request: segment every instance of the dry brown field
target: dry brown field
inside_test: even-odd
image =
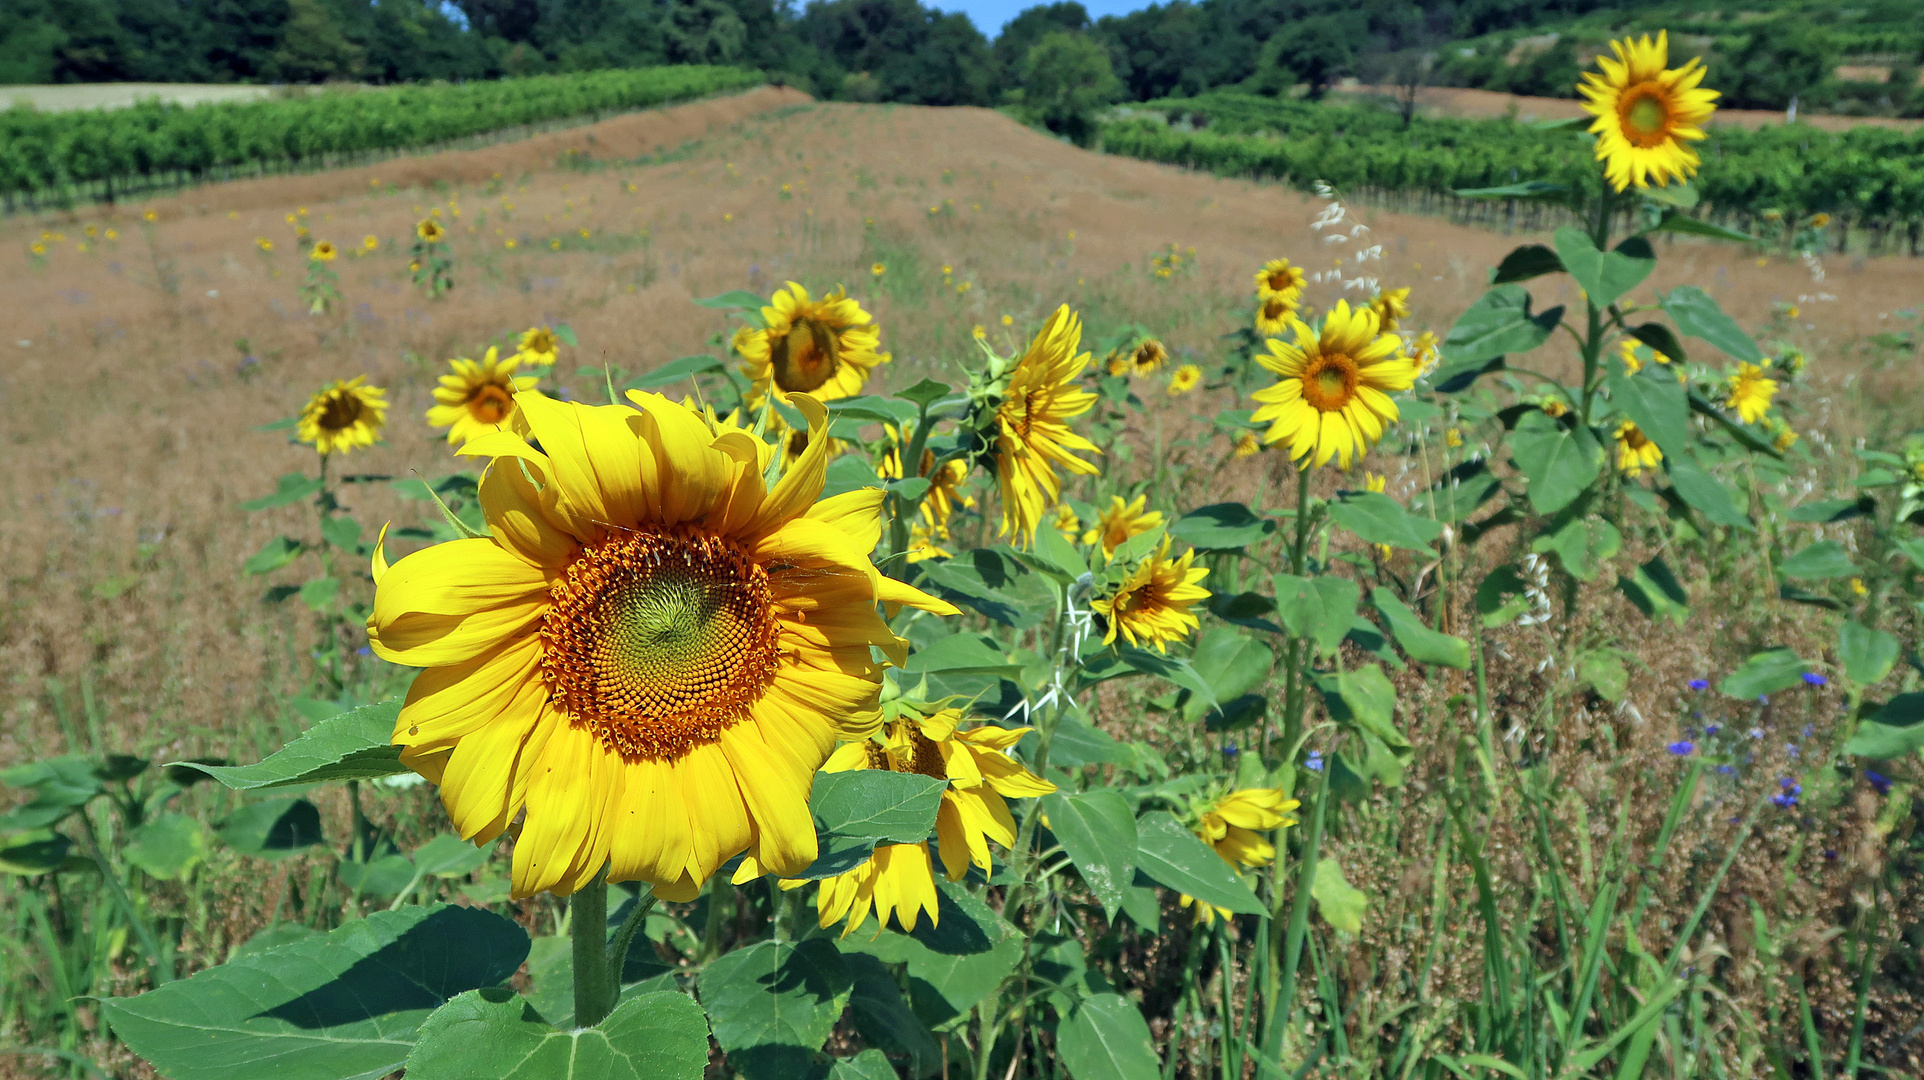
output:
[[[14,462],[0,484],[1,662],[7,681],[0,764],[39,756],[58,739],[51,693],[89,691],[126,748],[161,754],[225,751],[247,758],[274,745],[282,701],[308,684],[310,618],[294,604],[269,608],[240,564],[274,534],[305,535],[313,523],[301,506],[247,515],[236,504],[272,490],[278,475],[312,470],[313,453],[257,426],[290,416],[324,382],[364,374],[391,393],[386,443],[343,460],[347,472],[405,478],[454,471],[447,445],[422,419],[444,364],[538,323],[569,323],[580,339],[559,367],[575,395],[599,398],[606,366],[631,375],[688,354],[715,351],[726,320],[691,300],[743,287],[764,294],[791,278],[817,289],[845,282],[876,314],[895,362],[880,372],[885,389],[931,374],[957,378],[977,324],[1005,351],[1060,302],[1084,312],[1093,331],[1138,322],[1185,357],[1212,357],[1245,316],[1251,268],[1277,254],[1317,267],[1329,254],[1309,227],[1316,201],[1277,186],[1231,180],[1082,151],[986,110],[815,103],[792,91],[765,89],[491,147],[322,174],[197,188],[167,200],[0,222],[0,344],[4,434]],[[1816,360],[1815,404],[1800,426],[1847,441],[1916,390],[1909,370],[1870,361],[1858,345],[1924,296],[1924,259],[1834,260],[1822,285],[1798,262],[1683,241],[1668,249],[1650,288],[1697,282],[1751,326],[1781,301],[1801,306],[1797,335]],[[1516,238],[1419,217],[1364,211],[1385,251],[1385,283],[1413,286],[1413,328],[1445,332]],[[1203,438],[1198,419],[1238,404],[1227,391],[1205,390],[1162,409],[1128,469],[1192,468],[1183,505],[1220,501],[1232,489],[1263,497],[1263,461],[1225,463],[1222,439]],[[406,251],[414,221],[438,208],[452,230],[455,289],[433,302],[409,286]],[[311,317],[296,300],[303,269],[289,215],[340,247],[341,309]],[[420,521],[427,504],[402,499],[390,484],[351,485],[343,498],[361,521]],[[1173,244],[1196,255],[1167,281],[1152,275],[1149,259]],[[1575,301],[1573,287],[1545,279],[1539,305]],[[43,261],[28,254],[43,234],[51,250]],[[351,254],[367,235],[378,239],[375,253]]]

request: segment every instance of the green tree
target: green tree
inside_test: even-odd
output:
[[[288,0],[289,17],[284,26],[280,45],[273,54],[268,72],[272,77],[292,82],[321,82],[333,79],[353,78],[358,75],[363,54],[361,49],[347,40],[332,14],[322,0]]]
[[[1266,41],[1259,55],[1258,70],[1287,70],[1307,84],[1311,98],[1320,98],[1329,85],[1351,65],[1353,58],[1349,28],[1344,18],[1337,15],[1324,15],[1302,20],[1293,27],[1280,30]]]
[[[1716,69],[1717,84],[1724,94],[1723,104],[1736,107],[1784,109],[1795,99],[1810,104],[1830,83],[1839,55],[1839,46],[1830,35],[1801,21],[1794,26],[1786,20],[1778,20],[1758,25],[1744,46]]]
[[[1058,31],[1046,35],[1027,52],[1022,69],[1022,102],[1024,110],[1051,130],[1085,146],[1093,139],[1097,112],[1120,96],[1121,84],[1115,77],[1107,50],[1086,35]]]
[[[665,14],[662,32],[666,55],[674,63],[729,64],[742,54],[746,36],[746,26],[735,10],[721,0],[672,0]]]

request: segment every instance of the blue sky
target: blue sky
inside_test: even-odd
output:
[[[965,13],[984,34],[992,39],[999,33],[1002,26],[1021,11],[1045,0],[929,0],[924,2],[942,11]],[[1122,14],[1148,6],[1149,0],[1081,0],[1093,19],[1105,15]]]

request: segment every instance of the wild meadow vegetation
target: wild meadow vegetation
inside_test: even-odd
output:
[[[37,1076],[834,1078],[1681,1077],[1914,1075],[1923,1056],[1914,797],[1924,736],[1924,439],[1901,404],[1840,419],[1791,303],[1739,322],[1709,281],[1653,286],[1681,243],[1724,246],[1746,263],[1779,242],[1821,267],[1822,223],[1763,238],[1693,217],[1698,138],[1715,102],[1656,42],[1628,40],[1585,84],[1598,122],[1558,133],[1588,172],[1515,178],[1567,221],[1495,260],[1474,302],[1427,327],[1422,278],[1391,280],[1388,236],[1322,183],[1307,245],[1238,269],[1239,291],[1170,310],[1071,286],[1053,237],[1033,315],[981,316],[969,268],[922,260],[882,215],[859,216],[861,274],[705,295],[709,351],[666,361],[645,318],[547,320],[506,337],[448,318],[467,291],[544,289],[517,249],[643,251],[650,273],[595,295],[617,312],[657,275],[649,225],[593,225],[577,191],[536,227],[526,185],[498,178],[471,202],[425,193],[409,238],[326,239],[328,210],[290,212],[291,253],[260,237],[257,255],[341,368],[323,386],[274,386],[287,409],[193,436],[297,449],[307,464],[239,505],[275,535],[250,555],[198,571],[259,586],[261,685],[217,692],[251,720],[124,712],[193,699],[175,682],[109,702],[88,678],[20,688],[0,819],[0,1068]],[[447,364],[411,355],[404,370],[434,386],[425,413],[351,366],[375,319],[354,312],[348,268],[374,258],[407,263],[393,285],[465,337]],[[977,197],[942,172],[922,225],[959,246],[1011,176],[988,174]],[[788,209],[831,170],[763,139],[766,203]],[[1210,254],[1173,242],[1130,270],[1147,290],[1192,281]],[[362,469],[377,445],[434,440],[438,467],[405,477]],[[1915,347],[1915,307],[1861,347],[1901,363]],[[103,603],[135,587],[151,549],[88,588]],[[823,243],[813,202],[778,235],[798,249]],[[762,165],[729,157],[702,174],[718,190]],[[238,380],[276,377],[244,340]],[[863,164],[847,185],[851,206],[881,187]],[[161,273],[156,216],[135,227]],[[105,624],[72,641],[110,654]],[[711,241],[737,220],[703,210]]]

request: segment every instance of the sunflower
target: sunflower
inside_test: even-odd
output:
[[[415,230],[418,237],[424,242],[433,243],[440,241],[445,235],[445,229],[439,222],[431,218],[427,218],[418,222]]]
[[[1300,807],[1300,802],[1273,788],[1238,789],[1222,796],[1200,813],[1191,830],[1237,871],[1268,865],[1275,857],[1274,845],[1259,834],[1298,823],[1287,813]],[[1217,916],[1227,919],[1231,912],[1205,904],[1197,904],[1195,921],[1207,925]],[[1194,900],[1184,894],[1180,899],[1182,906],[1190,907]]]
[[[310,259],[321,262],[333,261],[338,253],[333,244],[327,241],[320,241],[311,248],[309,254]]]
[[[1668,49],[1666,30],[1653,43],[1647,35],[1635,41],[1628,38],[1610,43],[1617,58],[1597,57],[1601,73],[1586,73],[1578,89],[1587,100],[1582,107],[1597,118],[1588,129],[1597,136],[1596,159],[1604,163],[1606,177],[1617,191],[1688,180],[1696,173],[1700,158],[1686,143],[1707,138],[1703,126],[1713,113],[1719,92],[1698,87],[1706,72],[1696,57],[1679,69],[1666,69]]]
[[[534,326],[523,332],[518,340],[518,354],[522,361],[532,366],[551,366],[557,362],[559,345],[557,336],[551,328],[544,326]]]
[[[953,554],[940,545],[949,541],[949,530],[944,526],[932,526],[914,522],[910,529],[906,560],[912,564],[935,558],[951,558]]]
[[[1767,377],[1760,366],[1740,361],[1736,371],[1728,377],[1728,395],[1725,402],[1725,408],[1736,410],[1745,423],[1755,423],[1767,414],[1778,385],[1776,381]]]
[[[722,862],[745,850],[764,868],[791,876],[813,863],[818,849],[807,806],[811,778],[839,738],[862,738],[877,725],[881,669],[871,646],[902,663],[907,647],[880,619],[877,602],[906,604],[945,615],[958,609],[879,573],[868,559],[882,528],[882,490],[868,487],[819,502],[827,463],[825,436],[770,486],[765,481],[757,439],[717,427],[660,395],[630,392],[635,408],[564,403],[529,390],[517,396],[511,431],[480,436],[461,452],[492,459],[478,494],[491,533],[426,548],[379,572],[368,635],[377,656],[419,669],[393,733],[405,763],[435,783],[461,837],[486,842],[522,818],[512,869],[513,896],[574,892],[609,867],[609,880],[646,880],[667,900],[690,901]],[[788,401],[824,434],[827,415],[820,403],[796,394]]]
[[[1139,495],[1126,503],[1120,496],[1112,496],[1110,506],[1100,514],[1093,528],[1082,539],[1085,544],[1100,542],[1104,554],[1108,555],[1129,539],[1155,529],[1164,523],[1164,516],[1160,511],[1146,511],[1146,495]]]
[[[1055,508],[1053,526],[1067,541],[1073,544],[1081,530],[1081,521],[1073,507],[1066,503],[1058,503]]]
[[[1096,396],[1075,386],[1091,356],[1079,352],[1082,324],[1065,303],[1056,310],[1015,367],[997,409],[996,467],[1002,503],[1002,519],[998,535],[1016,534],[1023,543],[1031,545],[1045,509],[1060,499],[1060,482],[1053,467],[1058,464],[1069,472],[1087,475],[1099,473],[1098,465],[1075,455],[1075,451],[1100,452],[1088,440],[1070,430],[1066,421],[1091,409]]]
[[[1168,359],[1167,351],[1160,341],[1153,338],[1143,338],[1127,356],[1127,370],[1136,377],[1145,377],[1159,370]]]
[[[1255,318],[1255,331],[1265,338],[1281,334],[1293,320],[1300,307],[1297,296],[1289,294],[1278,294],[1263,298],[1259,304]]]
[[[1432,331],[1423,331],[1410,344],[1408,355],[1414,365],[1416,378],[1428,377],[1441,363],[1440,342]]]
[[[1252,457],[1261,452],[1263,445],[1262,441],[1252,432],[1244,432],[1239,434],[1234,444],[1233,457],[1240,459]]]
[[[757,404],[766,393],[810,393],[822,401],[859,395],[871,368],[889,360],[888,354],[876,352],[880,336],[871,315],[839,288],[816,302],[802,285],[792,282],[773,294],[770,305],[760,310],[766,328],[735,340],[737,351],[745,361],[742,370],[754,386],[752,402]]]
[[[1637,477],[1646,468],[1654,469],[1663,458],[1660,448],[1641,431],[1632,421],[1621,421],[1616,431],[1616,439],[1618,447],[1618,468],[1630,477]]]
[[[920,505],[920,515],[927,526],[935,531],[939,539],[947,540],[947,525],[956,507],[973,508],[975,499],[959,490],[969,474],[967,463],[959,459],[950,460],[939,469],[934,469],[936,457],[932,449],[924,448],[918,475],[932,482]],[[894,425],[884,424],[884,430],[892,441],[877,466],[878,475],[886,479],[902,479],[900,432]]]
[[[1167,389],[1168,396],[1180,396],[1191,392],[1200,384],[1202,377],[1201,369],[1196,364],[1184,364],[1173,370]]]
[[[1168,642],[1184,639],[1200,622],[1190,611],[1192,605],[1209,597],[1209,590],[1198,584],[1209,574],[1208,568],[1192,567],[1193,549],[1173,560],[1168,557],[1170,542],[1166,537],[1159,550],[1142,561],[1122,582],[1113,595],[1092,601],[1091,607],[1105,618],[1107,628],[1104,644],[1113,643],[1119,633],[1132,645],[1152,645],[1164,653]]]
[[[981,724],[963,731],[961,709],[943,709],[927,715],[906,707],[877,737],[849,743],[837,749],[822,768],[831,773],[868,768],[924,775],[947,781],[936,817],[937,852],[948,880],[961,881],[972,864],[987,873],[992,869],[990,839],[1007,848],[1016,842],[1016,826],[1005,799],[1040,797],[1056,790],[1053,784],[1032,774],[1007,752],[1032,729]],[[836,878],[824,879],[818,904],[820,925],[825,928],[846,917],[851,920],[843,935],[860,926],[872,904],[879,920],[886,923],[892,912],[905,929],[913,929],[920,910],[936,919],[935,892],[927,842],[899,846],[886,857]],[[739,884],[765,871],[747,859],[735,879]],[[920,860],[900,848],[921,851]]]
[[[1294,300],[1300,295],[1306,284],[1306,277],[1303,268],[1293,265],[1285,258],[1278,258],[1270,261],[1255,273],[1256,294],[1263,299],[1278,296],[1284,296]]]
[[[1295,344],[1269,339],[1267,355],[1258,355],[1259,363],[1282,377],[1276,384],[1253,395],[1262,406],[1251,417],[1256,422],[1272,422],[1264,441],[1271,443],[1288,442],[1291,456],[1304,466],[1324,464],[1334,457],[1343,469],[1381,438],[1387,423],[1398,419],[1398,407],[1386,392],[1409,389],[1415,378],[1414,361],[1398,353],[1402,340],[1395,334],[1379,332],[1378,315],[1368,308],[1350,309],[1346,301],[1339,301],[1324,320],[1320,335],[1298,319],[1291,321]]]
[[[464,358],[450,359],[451,374],[442,375],[433,393],[437,404],[426,412],[426,419],[431,427],[448,427],[447,442],[457,447],[484,434],[506,430],[515,406],[514,396],[519,391],[533,388],[540,381],[534,376],[517,376],[515,372],[522,358],[519,353],[499,360],[497,347],[490,347],[480,361]]]
[[[1410,289],[1406,287],[1380,292],[1370,303],[1369,308],[1378,315],[1381,328],[1384,332],[1395,331],[1400,320],[1408,318],[1411,310],[1408,303]]]
[[[370,253],[376,251],[379,246],[379,238],[373,234],[368,234],[363,237],[362,246],[363,251]]]
[[[299,441],[312,444],[320,454],[340,453],[375,444],[384,425],[387,403],[384,389],[365,385],[366,376],[358,376],[352,380],[336,381],[311,397],[299,418],[297,433]]]

